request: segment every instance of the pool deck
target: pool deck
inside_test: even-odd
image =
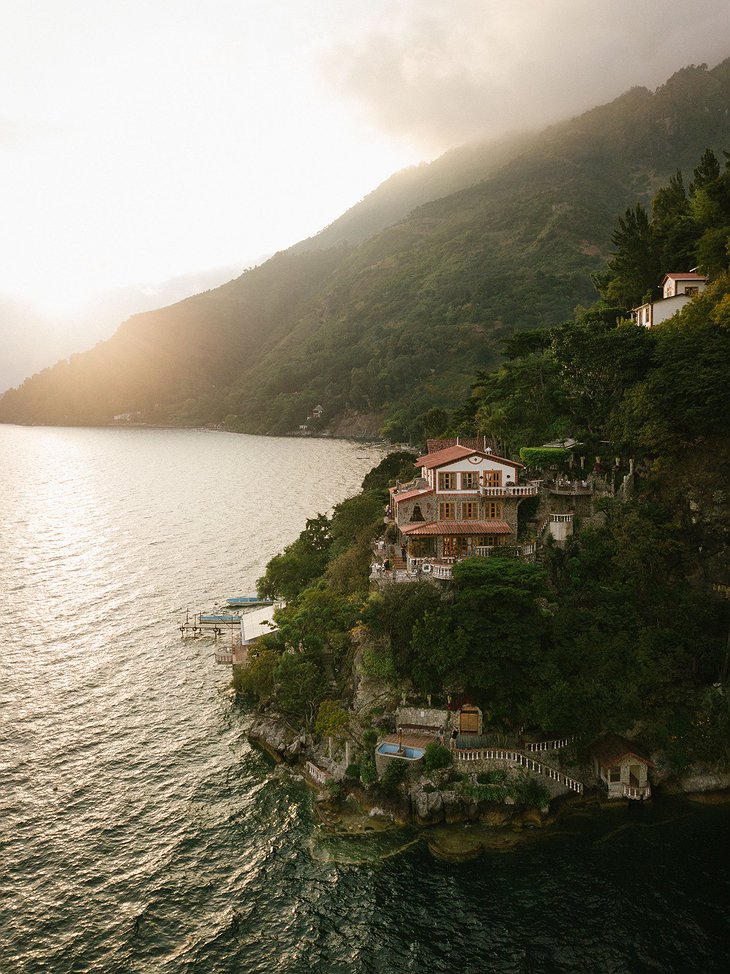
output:
[[[379,743],[386,743],[398,745],[401,744],[405,747],[425,748],[430,743],[438,739],[435,735],[397,734],[392,734],[382,737]]]

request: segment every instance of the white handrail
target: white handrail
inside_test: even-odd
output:
[[[562,772],[544,765],[518,750],[485,748],[467,749],[461,750],[455,747],[453,754],[456,761],[472,762],[488,760],[505,761],[524,767],[529,771],[542,775],[561,784],[565,787],[582,795],[584,788],[583,784]]]
[[[623,784],[623,796],[632,799],[636,800],[650,797],[651,791],[650,786],[648,783],[644,786],[634,786]]]
[[[530,752],[541,752],[560,749],[567,746],[575,741],[575,737],[569,737],[561,739],[555,739],[536,742],[526,742],[523,749]]]
[[[493,496],[536,496],[539,492],[539,488],[534,485],[506,485],[501,487],[487,486],[480,486],[479,490],[482,496],[488,497]]]
[[[306,767],[306,771],[310,778],[317,783],[324,785],[332,776],[310,761],[307,761],[305,767]]]

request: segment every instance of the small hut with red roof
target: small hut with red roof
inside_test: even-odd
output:
[[[595,741],[590,749],[596,776],[607,788],[609,798],[643,799],[650,797],[651,791],[648,779],[648,769],[653,768],[654,764],[646,751],[634,742],[616,734],[607,734]]]

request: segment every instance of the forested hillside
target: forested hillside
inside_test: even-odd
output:
[[[554,326],[593,298],[590,274],[606,268],[616,214],[639,201],[647,202],[656,188],[678,169],[688,174],[707,145],[719,151],[730,142],[730,60],[715,68],[691,67],[677,73],[655,93],[636,88],[611,103],[535,136],[484,150],[464,150],[404,177],[400,195],[385,183],[375,210],[368,199],[319,237],[280,255],[224,286],[162,310],[129,319],[111,340],[44,372],[0,398],[0,420],[7,422],[108,423],[119,413],[134,413],[143,422],[188,425],[219,424],[242,431],[279,433],[297,429],[317,403],[325,407],[320,425],[338,431],[341,417],[358,413],[374,433],[381,428],[395,439],[420,435],[424,414],[434,406],[458,404],[468,390],[468,376],[497,362],[501,340],[514,332]],[[404,217],[403,207],[461,184],[460,190],[424,203]],[[392,217],[400,221],[381,231],[382,222]]]
[[[532,450],[546,458],[540,477],[574,477],[579,462],[615,487],[600,499],[590,520],[575,517],[575,533],[560,545],[547,540],[534,563],[511,557],[468,558],[457,563],[446,588],[425,580],[370,588],[371,540],[383,534],[384,485],[413,477],[413,454],[392,454],[366,478],[361,494],[307,524],[299,539],[270,562],[258,585],[261,594],[285,597],[288,606],[279,612],[280,631],[237,678],[240,691],[319,731],[335,705],[349,720],[356,669],[390,689],[393,699],[411,691],[443,705],[450,695],[465,693],[482,708],[491,733],[501,734],[522,726],[544,735],[575,735],[585,744],[604,731],[635,734],[660,757],[664,773],[684,774],[689,767],[730,770],[730,661],[728,637],[728,508],[730,400],[730,278],[727,271],[730,234],[730,164],[705,151],[683,191],[676,176],[655,194],[646,224],[631,208],[612,234],[617,252],[599,283],[604,296],[638,285],[648,252],[676,259],[679,248],[706,249],[716,257],[713,283],[674,316],[651,330],[627,320],[603,298],[557,327],[514,335],[507,343],[505,363],[477,375],[470,396],[451,413],[434,408],[429,420],[446,436],[488,434],[499,444],[500,454],[512,457],[552,436],[572,437],[572,450]],[[334,667],[337,689],[327,682],[328,667]],[[368,768],[367,748],[362,748],[361,769]]]

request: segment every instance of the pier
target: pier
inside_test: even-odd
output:
[[[231,639],[229,648],[217,648],[215,654],[216,662],[228,665],[242,665],[246,663],[250,646],[262,635],[277,631],[273,618],[275,610],[285,603],[277,602],[266,604],[256,609],[240,614],[210,614],[196,613],[191,616],[187,610],[185,621],[179,626],[181,637],[213,636],[216,640],[225,633],[230,633]]]
[[[179,627],[182,637],[191,636],[210,635],[219,636],[225,631],[240,629],[242,619],[242,615],[220,615],[196,613],[191,617],[189,611],[186,611],[186,619]]]

